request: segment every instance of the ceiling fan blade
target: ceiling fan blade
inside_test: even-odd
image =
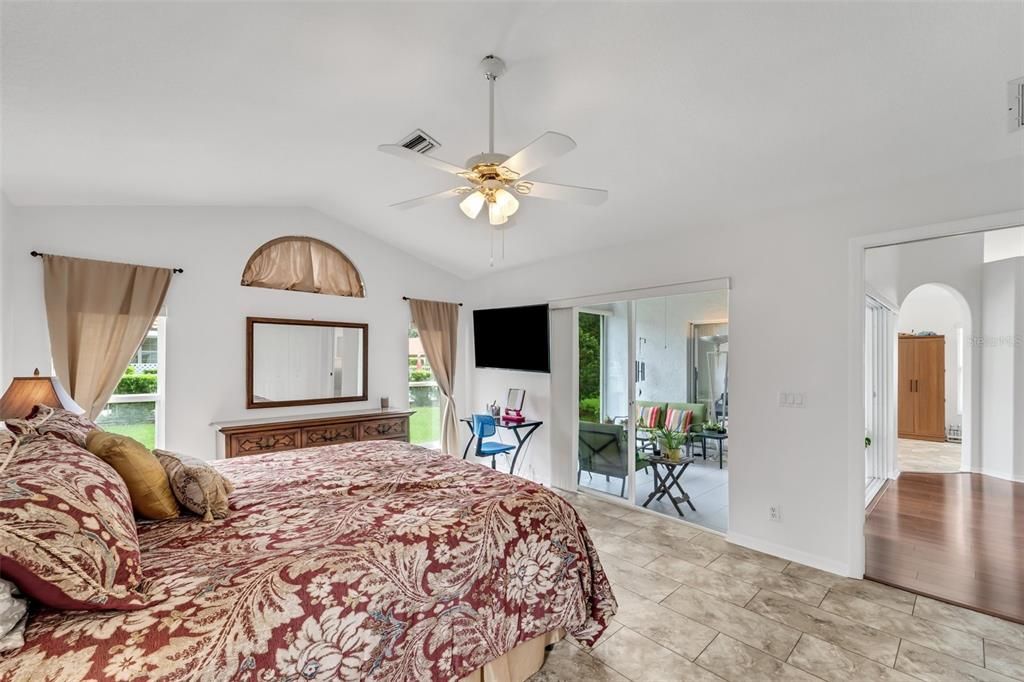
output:
[[[379,151],[411,161],[427,165],[439,170],[456,175],[465,176],[471,172],[463,168],[425,154],[414,152],[400,145],[392,144],[385,144],[377,146]]]
[[[568,136],[557,132],[548,131],[543,134],[504,162],[502,166],[521,178],[553,160],[573,150],[576,146],[574,140]]]
[[[458,187],[452,189],[419,197],[390,205],[390,207],[404,209],[414,208],[437,200],[464,196],[469,193],[475,190],[470,187]]]
[[[514,188],[518,195],[546,199],[565,201],[590,205],[600,205],[608,198],[608,190],[597,189],[543,182],[535,182],[526,180],[515,183]]]

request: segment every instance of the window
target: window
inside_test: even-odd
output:
[[[96,421],[97,425],[107,431],[128,436],[137,440],[150,449],[163,446],[163,410],[165,390],[164,371],[166,318],[159,316],[132,358],[111,397]]]
[[[154,327],[148,334],[146,338],[136,352],[129,364],[132,367],[137,371],[154,370],[158,369],[158,333]]]
[[[410,442],[435,449],[440,449],[440,400],[438,386],[424,351],[415,324],[410,324],[408,339],[409,405],[415,412],[410,418]]]

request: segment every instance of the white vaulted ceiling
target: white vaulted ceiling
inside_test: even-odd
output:
[[[469,223],[453,201],[400,213],[387,204],[451,187],[450,177],[376,152],[420,126],[443,143],[434,155],[459,164],[486,147],[486,87],[476,63],[491,51],[505,59],[510,70],[498,83],[497,147],[510,154],[547,129],[568,133],[579,149],[537,172],[536,179],[609,189],[610,201],[597,208],[526,200],[506,238],[504,268],[586,249],[728,224],[784,208],[860,194],[1024,155],[1024,132],[1007,132],[1006,82],[1024,74],[1024,7],[1023,3],[656,3],[184,3],[6,2],[3,7],[3,189],[14,204],[30,205],[309,205],[464,277],[488,271],[487,222]]]

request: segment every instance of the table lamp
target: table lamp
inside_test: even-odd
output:
[[[64,389],[56,376],[40,376],[38,367],[32,377],[15,377],[6,391],[0,399],[0,419],[20,419],[28,416],[35,405],[40,404],[56,408],[61,408],[80,415],[85,412]]]

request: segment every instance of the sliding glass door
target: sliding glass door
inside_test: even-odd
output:
[[[632,303],[625,301],[575,308],[578,341],[578,408],[579,422],[577,483],[579,487],[627,499],[632,493],[634,445],[633,422],[631,418],[631,370],[630,355],[632,316]]]
[[[613,496],[671,518],[684,520],[723,532],[728,528],[728,434],[731,418],[729,400],[729,355],[730,333],[727,280],[721,288],[700,288],[666,295],[603,301],[592,298],[572,306],[576,349],[574,412],[578,415],[575,477],[578,490]],[[687,290],[686,284],[671,289]]]

